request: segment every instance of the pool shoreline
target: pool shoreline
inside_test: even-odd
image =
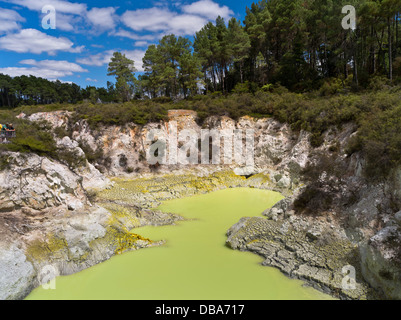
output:
[[[282,196],[265,190],[239,188],[227,189],[203,195],[199,195],[182,199],[177,199],[164,202],[157,210],[172,212],[178,215],[182,215],[184,219],[174,226],[169,226],[157,227],[151,226],[133,229],[132,231],[141,235],[146,238],[149,237],[155,241],[162,240],[166,241],[164,245],[134,252],[128,252],[94,267],[87,269],[79,274],[86,274],[92,272],[89,270],[97,270],[108,267],[105,265],[109,263],[114,265],[114,261],[119,260],[125,261],[130,259],[129,255],[142,257],[142,260],[138,258],[139,263],[146,263],[150,252],[155,255],[160,255],[154,259],[160,262],[164,256],[163,264],[163,268],[173,272],[176,268],[182,264],[186,267],[179,271],[182,276],[189,267],[194,276],[202,277],[205,279],[195,283],[199,290],[205,287],[209,280],[210,274],[213,270],[217,275],[216,281],[221,281],[225,280],[224,286],[233,287],[224,294],[217,292],[221,287],[215,288],[213,295],[207,290],[205,295],[201,296],[197,290],[193,292],[193,296],[187,293],[183,296],[176,296],[171,292],[172,296],[160,296],[156,294],[147,293],[147,286],[140,287],[141,297],[147,299],[181,299],[187,297],[190,299],[215,299],[219,300],[234,299],[246,299],[246,296],[232,296],[235,287],[239,285],[246,286],[244,290],[250,294],[249,300],[257,299],[256,293],[250,293],[258,288],[264,292],[264,288],[260,286],[260,281],[264,282],[263,277],[252,276],[253,281],[245,281],[249,273],[244,273],[243,277],[238,278],[237,273],[233,273],[232,278],[228,278],[229,268],[225,265],[230,262],[232,267],[245,268],[243,263],[248,260],[248,264],[244,263],[246,267],[251,268],[251,273],[269,274],[273,273],[277,279],[281,279],[282,283],[292,288],[288,299],[297,299],[294,291],[299,290],[301,300],[307,299],[313,296],[313,289],[303,287],[304,283],[297,280],[292,280],[288,278],[275,269],[264,268],[261,264],[260,257],[252,254],[248,254],[232,250],[225,245],[227,229],[243,215],[240,210],[231,220],[224,222],[222,215],[214,215],[210,221],[205,219],[205,216],[197,216],[189,211],[200,206],[200,211],[207,212],[204,205],[195,204],[197,205],[186,204],[190,207],[181,207],[180,203],[189,203],[192,201],[198,201],[210,198],[215,200],[212,205],[222,212],[223,207],[228,207],[232,210],[238,209],[239,198],[241,194],[248,193],[244,198],[248,197],[252,198],[252,194],[267,195],[271,195],[275,194],[276,198],[267,205],[260,204],[256,206],[254,201],[248,201],[246,207],[249,209],[249,205],[253,203],[255,206],[254,211],[248,210],[248,212],[253,212],[259,216],[263,210],[277,202]],[[185,255],[186,254],[196,253],[196,255],[203,254],[208,258],[215,246],[218,247],[218,253],[213,256],[215,263],[222,265],[223,269],[216,268],[214,267],[210,269],[210,265],[201,258],[196,256],[192,258],[192,264]],[[191,286],[187,286],[185,282],[181,283],[171,282],[168,278],[166,286],[176,286],[176,291],[190,290]],[[278,299],[287,299],[285,293],[280,292],[276,298],[273,291],[268,295],[262,296],[259,300]],[[217,236],[211,235],[211,227],[218,223],[223,223],[224,227],[217,232]],[[236,194],[230,200],[232,209],[226,201],[218,201],[220,195]],[[160,287],[163,286],[163,281],[157,282],[158,278],[165,279],[161,275],[153,274],[156,282],[154,286],[161,290]],[[192,237],[192,242],[187,248],[185,245],[185,236]],[[194,272],[193,268],[203,263],[204,264],[198,273]],[[184,252],[184,258],[180,256],[177,247]],[[202,239],[205,230],[209,230],[209,234]],[[170,206],[175,204],[179,206],[173,211]],[[35,299],[35,295],[31,294],[27,299]],[[182,238],[177,238],[177,232],[182,234]],[[280,290],[281,285],[277,285],[274,290]],[[317,292],[316,298],[324,296]],[[192,279],[189,274],[183,279]],[[201,226],[205,229],[201,230],[194,226]],[[212,241],[219,239],[220,245]],[[193,228],[187,235],[186,229]],[[156,234],[163,235],[163,239],[156,236]],[[139,269],[145,273],[146,267]],[[209,270],[210,273],[205,273],[201,270]],[[60,279],[63,285],[66,278]],[[195,243],[194,239],[200,239],[201,241]],[[115,279],[115,275],[110,275],[111,279]],[[156,265],[159,263],[151,263],[148,268],[152,265]],[[226,254],[226,259],[220,256]],[[99,294],[100,288],[97,288],[98,292],[95,294]],[[79,282],[85,283],[81,278]],[[49,291],[43,291],[46,295]],[[134,297],[131,299],[138,299],[139,297]],[[176,262],[180,259],[180,264]],[[175,237],[171,236],[176,233]],[[169,237],[166,233],[170,235],[171,239]],[[101,278],[105,278],[104,274]],[[308,291],[307,295],[304,291]]]

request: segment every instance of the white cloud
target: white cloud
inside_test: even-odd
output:
[[[98,80],[97,79],[87,78],[86,77],[86,81],[89,82],[98,82]]]
[[[83,51],[83,47],[73,47],[74,45],[69,39],[62,37],[57,38],[57,37],[50,36],[35,29],[24,29],[17,33],[13,34],[9,34],[5,36],[0,38],[0,49],[22,53],[29,53],[40,54],[44,52],[54,55],[58,51],[63,51],[75,53]]]
[[[77,59],[77,63],[90,66],[96,66],[100,67],[101,66],[108,65],[112,57],[114,52],[119,50],[109,50],[104,52],[93,55],[83,58]],[[135,67],[139,72],[144,71],[142,64],[142,60],[145,54],[145,50],[140,50],[124,50],[120,52],[127,56],[127,57],[135,62]]]
[[[194,34],[201,29],[207,23],[207,19],[198,16],[185,14],[183,15],[179,15],[173,18],[169,23],[169,29],[166,31],[169,33],[173,33],[179,35],[190,35]]]
[[[0,73],[7,74],[12,77],[15,77],[24,75],[28,76],[31,75],[37,77],[44,78],[50,80],[56,80],[62,78],[66,76],[71,76],[75,73],[80,72],[88,72],[88,70],[84,69],[79,65],[75,63],[63,60],[44,60],[38,61],[33,59],[21,60],[20,64],[28,65],[31,67],[16,67],[0,68]]]
[[[54,81],[57,80],[61,82],[61,83],[68,84],[72,85],[74,83],[71,81],[65,81],[57,79],[52,80]]]
[[[93,8],[88,11],[87,4],[62,0],[5,0],[5,1],[25,7],[33,11],[38,11],[43,17],[42,8],[46,5],[51,5],[55,8],[57,15],[56,28],[65,31],[81,33],[88,32],[88,27],[89,26],[93,27],[93,30],[89,30],[92,33],[106,30],[115,29],[118,18],[116,14],[116,8],[112,7],[98,8]]]
[[[111,33],[108,34],[110,35],[122,37],[123,37],[138,41],[151,41],[159,38],[162,35],[156,33],[145,35],[139,35],[129,31],[123,30],[119,30],[119,31]]]
[[[148,47],[149,43],[150,42],[144,41],[136,41],[134,45],[136,47]]]
[[[83,24],[84,19],[80,16],[68,14],[57,13],[56,25],[56,29],[64,31],[73,32],[79,32],[82,30],[78,27]]]
[[[0,73],[7,74],[13,77],[25,75],[29,76],[30,75],[38,77],[45,78],[51,80],[55,80],[67,76],[71,76],[77,72],[87,72],[89,71],[82,68],[82,67],[74,63],[66,61],[46,60],[38,61],[31,59],[20,61],[20,64],[29,65],[32,67],[16,67],[0,68]]]
[[[109,50],[104,52],[93,55],[86,57],[77,59],[78,63],[90,66],[102,66],[109,63],[111,58],[113,55],[114,51],[113,50]]]
[[[159,3],[155,2],[152,8],[132,10],[128,10],[120,17],[116,14],[117,7],[92,8],[88,9],[87,3],[72,2],[65,0],[3,0],[3,1],[23,6],[31,10],[41,12],[44,5],[53,5],[57,13],[57,29],[70,32],[97,34],[108,30],[110,36],[119,36],[128,38],[138,41],[148,41],[160,38],[164,35],[172,33],[183,36],[192,35],[199,30],[209,21],[215,20],[219,15],[227,20],[235,13],[227,6],[221,5],[211,0],[200,0],[190,4],[182,5],[181,2],[161,1]],[[9,24],[0,23],[0,32],[2,27],[8,30],[15,30],[18,26],[15,21]],[[135,32],[148,33],[146,34],[138,34],[123,30],[117,31],[117,27],[121,23]]]
[[[116,9],[112,7],[87,9],[87,4],[62,0],[4,0],[7,2],[19,5],[27,8],[33,11],[38,11],[43,17],[42,8],[46,5],[51,5],[55,8],[57,15],[56,28],[65,31],[72,31],[81,33],[89,31],[85,26],[85,22],[96,29],[91,31],[102,31],[115,28],[118,18],[115,13]]]
[[[140,9],[133,11],[127,11],[123,14],[122,19],[125,25],[133,30],[138,31],[153,31],[155,32],[163,30],[169,29],[169,22],[177,15],[173,12],[169,11],[169,9],[155,8],[151,8],[149,9]]]
[[[64,76],[67,75],[63,72],[62,72],[54,70],[49,70],[36,68],[18,67],[9,67],[7,68],[0,68],[0,73],[9,75],[9,76],[13,77],[25,75],[29,76],[30,75],[37,77],[45,78],[50,80],[54,80]]]
[[[19,13],[13,10],[2,8],[1,7],[0,14],[0,19],[5,20],[21,21],[25,21],[26,20],[22,17],[21,17]]]
[[[184,5],[182,8],[183,12],[190,14],[199,15],[211,20],[215,19],[220,16],[227,20],[235,13],[227,6],[221,6],[217,3],[210,0],[201,0],[188,5]]]
[[[135,63],[135,67],[138,72],[142,72],[144,71],[143,66],[143,58],[146,52],[147,51],[141,50],[125,50],[121,52],[126,55],[126,57],[134,61]]]
[[[63,60],[64,61],[54,60],[47,60],[37,61],[33,59],[26,59],[28,60],[24,60],[20,61],[20,64],[29,65],[40,68],[51,70],[55,70],[67,72],[88,72],[88,70],[82,68],[80,65]]]
[[[115,14],[116,10],[117,9],[112,7],[109,7],[105,8],[94,8],[87,12],[87,17],[90,23],[94,26],[102,30],[113,29],[115,29],[117,16]]]
[[[128,11],[123,14],[122,20],[125,25],[135,31],[140,32],[144,31],[153,32],[161,32],[164,34],[168,34],[173,33],[179,35],[192,35],[203,27],[207,23],[207,19],[196,15],[180,14],[173,12],[166,8],[152,8],[148,9],[141,9],[133,11]],[[125,36],[130,37],[130,34],[125,31]]]
[[[56,28],[61,30],[64,31],[68,31],[70,32],[74,30],[74,21],[73,23],[74,16],[70,15],[62,14],[58,14],[57,17],[56,24]]]
[[[20,29],[20,25],[19,22],[23,22],[26,20],[18,14],[16,11],[2,8],[0,8],[0,33],[7,32]]]
[[[219,15],[228,20],[234,13],[226,6],[221,6],[216,2],[209,0],[201,0],[188,5],[181,6],[175,5],[176,8],[180,8],[182,12],[171,11],[167,6],[155,7],[147,9],[129,10],[122,15],[121,20],[127,27],[137,32],[157,32],[165,34],[173,33],[177,35],[192,35],[198,31],[209,21],[215,20]],[[127,31],[120,31],[119,33],[135,40],[135,33],[132,37]]]
[[[78,27],[83,25],[86,12],[87,12],[87,5],[85,4],[68,2],[69,1],[55,0],[2,0],[5,2],[11,3],[25,7],[33,11],[37,11],[42,18],[48,13],[42,13],[42,8],[46,5],[51,5],[55,8],[56,12],[56,28],[59,30],[71,32],[80,32],[82,28]],[[0,13],[0,30],[7,25],[2,22],[1,15],[4,9],[2,9]],[[25,22],[25,19],[21,20]]]
[[[41,11],[43,7],[47,5],[51,5],[55,8],[57,13],[65,13],[70,14],[81,15],[86,12],[87,5],[82,3],[75,3],[62,0],[7,0],[7,2],[19,5],[27,8],[34,11]]]

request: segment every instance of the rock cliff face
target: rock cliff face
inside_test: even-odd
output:
[[[74,209],[79,209],[83,208],[87,201],[82,183],[84,178],[71,171],[68,167],[44,157],[33,154],[28,155],[23,155],[16,153],[9,153],[6,160],[8,168],[0,172],[1,191],[0,196],[0,209],[10,211],[17,209],[24,208],[28,211],[31,209],[36,210],[40,210],[61,205],[67,205]],[[86,170],[90,171],[90,166]]]
[[[353,288],[343,288],[343,280],[345,276],[343,268],[352,265],[356,265],[358,258],[357,246],[353,244],[343,235],[321,222],[315,222],[315,231],[306,220],[296,219],[289,219],[284,223],[257,217],[244,218],[237,224],[232,227],[228,232],[227,244],[233,249],[246,250],[256,253],[264,258],[263,265],[276,267],[290,277],[306,280],[312,286],[326,293],[346,299],[366,299],[371,297],[372,292],[359,274]]]
[[[132,123],[122,126],[101,126],[92,130],[85,120],[75,123],[71,122],[68,112],[58,112],[57,116],[46,113],[33,114],[28,118],[33,121],[40,121],[45,120],[50,122],[53,128],[61,127],[71,132],[71,136],[74,141],[94,153],[98,152],[102,154],[101,159],[95,162],[96,167],[108,176],[126,177],[136,173],[144,174],[149,173],[155,173],[146,161],[146,152],[152,143],[148,138],[148,133],[152,130],[158,130],[165,136],[169,135],[170,124],[175,122],[179,132],[185,129],[193,130],[200,138],[202,129],[219,130],[239,130],[245,135],[246,129],[254,130],[255,146],[255,169],[249,174],[261,172],[267,169],[275,170],[283,175],[283,184],[289,183],[287,173],[298,170],[306,165],[310,148],[308,134],[304,133],[299,134],[292,132],[288,126],[279,123],[272,119],[262,119],[258,120],[248,117],[243,117],[237,122],[227,117],[209,117],[202,126],[198,125],[196,119],[196,115],[193,111],[173,110],[169,112],[169,120],[161,123],[151,123],[143,127]],[[205,172],[213,172],[222,168],[244,169],[244,166],[239,166],[235,163],[223,166],[223,150],[221,150],[221,165],[191,166],[196,169],[202,167]],[[171,171],[192,168],[187,165],[175,165],[169,164],[158,168],[157,173],[167,173]]]
[[[264,257],[264,265],[277,267],[290,276],[303,279],[323,291],[344,298],[369,298],[381,294],[388,298],[401,299],[400,228],[400,214],[394,214],[401,206],[401,171],[395,171],[387,181],[372,184],[363,174],[364,159],[359,155],[346,156],[345,151],[348,140],[355,133],[352,125],[326,131],[322,147],[311,148],[309,134],[293,132],[289,126],[270,119],[256,119],[244,117],[236,121],[226,117],[211,117],[201,126],[197,123],[195,112],[179,110],[170,112],[168,121],[140,126],[132,124],[91,128],[85,120],[74,122],[70,112],[37,113],[28,117],[30,121],[48,121],[53,128],[61,128],[69,136],[56,136],[58,147],[90,160],[71,168],[57,161],[35,155],[8,154],[6,163],[0,175],[0,270],[6,270],[0,274],[0,299],[21,299],[40,283],[42,270],[50,266],[60,274],[71,274],[105,260],[117,253],[159,244],[129,232],[134,227],[150,224],[158,225],[175,223],[180,217],[146,209],[155,207],[164,200],[231,187],[244,186],[270,189],[282,192],[287,198],[265,212],[266,218],[244,218],[228,232],[228,244],[235,249],[252,251]],[[254,166],[236,163],[215,165],[148,165],[145,154],[152,142],[146,138],[152,128],[168,135],[173,121],[179,130],[190,129],[200,137],[201,129],[254,131]],[[351,264],[356,270],[356,288],[349,290],[341,287],[344,276],[342,268]]]
[[[6,166],[0,173],[1,186],[0,191],[0,299],[20,299],[25,297],[31,290],[39,285],[44,275],[43,270],[50,268],[58,272],[53,275],[68,275],[108,259],[116,253],[160,244],[128,232],[138,225],[171,223],[180,218],[153,211],[151,215],[145,210],[130,211],[129,219],[91,203],[88,197],[88,189],[110,186],[110,180],[88,163],[73,171],[65,165],[53,160],[33,154],[25,155],[14,153],[7,153]],[[64,138],[61,142],[70,144],[70,139]],[[139,215],[146,218],[139,219]]]

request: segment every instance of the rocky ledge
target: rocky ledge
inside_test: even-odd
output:
[[[271,180],[268,173],[260,173],[249,179],[236,175],[230,170],[219,170],[213,173],[205,169],[197,172],[189,170],[170,174],[155,174],[136,179],[116,179],[109,181],[105,188],[88,193],[82,185],[86,178],[77,173],[70,171],[65,165],[37,156],[18,159],[18,154],[10,154],[9,167],[2,172],[3,179],[15,175],[22,184],[20,189],[17,185],[4,183],[3,194],[3,205],[0,214],[0,268],[2,272],[0,279],[0,299],[22,299],[41,283],[43,270],[56,270],[56,275],[69,275],[90,267],[126,251],[161,245],[163,241],[154,242],[135,233],[135,228],[147,225],[170,225],[183,218],[177,215],[154,210],[162,201],[234,187],[251,187],[271,189],[276,185]],[[86,181],[86,185],[98,186],[100,182],[93,178]],[[92,177],[103,176],[92,167],[93,172],[86,173]],[[13,202],[11,195],[17,195]]]
[[[23,299],[36,287],[42,283],[45,270],[54,269],[53,275],[68,275],[95,265],[123,252],[163,244],[163,242],[154,242],[131,232],[133,228],[146,225],[156,225],[171,224],[182,218],[175,215],[136,207],[124,212],[108,210],[94,203],[91,195],[93,188],[103,187],[112,187],[111,181],[103,175],[89,163],[74,170],[57,161],[33,154],[27,155],[16,153],[3,154],[4,167],[0,174],[0,300]],[[69,146],[70,139],[62,139]],[[71,148],[79,148],[74,143]]]
[[[265,259],[262,264],[266,266],[276,267],[289,277],[303,280],[315,288],[323,292],[342,299],[366,299],[372,296],[373,292],[360,276],[356,279],[355,287],[351,289],[343,288],[343,283],[348,266],[359,266],[358,248],[345,238],[338,238],[333,230],[317,231],[307,231],[300,227],[300,222],[304,223],[303,227],[310,228],[310,224],[303,220],[291,219],[285,222],[275,221],[259,217],[243,218],[228,231],[227,245],[234,249],[253,252],[261,256]],[[359,271],[355,275],[362,275]]]
[[[288,197],[264,213],[267,218],[244,218],[229,231],[228,245],[235,249],[252,251],[264,257],[264,264],[278,268],[291,277],[302,279],[320,290],[344,299],[359,299],[376,297],[376,293],[385,298],[401,299],[401,259],[400,255],[401,237],[401,201],[401,168],[396,169],[385,181],[371,183],[363,174],[366,163],[361,154],[346,155],[347,143],[355,133],[355,126],[351,124],[326,130],[321,147],[311,148],[309,132],[293,132],[289,126],[270,119],[241,118],[237,121],[224,117],[211,117],[205,121],[204,127],[210,129],[255,129],[255,166],[251,168],[240,167],[236,164],[225,166],[149,166],[146,161],[147,134],[152,128],[168,132],[168,121],[141,126],[135,125],[90,127],[86,120],[75,121],[68,111],[34,114],[27,118],[31,121],[48,121],[59,150],[80,159],[78,166],[33,154],[1,153],[0,166],[0,299],[22,299],[39,284],[43,267],[50,266],[62,274],[73,273],[108,259],[114,254],[159,244],[131,232],[136,226],[171,224],[182,218],[153,210],[161,201],[233,187],[263,188],[277,191]],[[194,113],[171,112],[168,120],[177,122],[179,129],[201,130]],[[343,289],[344,268],[349,266],[355,267],[356,283],[355,289]],[[64,137],[56,136],[56,127],[58,132],[68,134]]]

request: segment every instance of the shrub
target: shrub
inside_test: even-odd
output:
[[[40,155],[44,155],[55,156],[57,149],[56,143],[52,135],[48,129],[48,126],[42,122],[40,123],[24,121],[18,121],[20,122],[14,126],[17,128],[16,137],[11,140],[9,144],[2,145],[2,147],[10,151],[16,152],[20,152],[24,153],[31,152],[36,153]]]
[[[273,92],[273,84],[268,84],[264,85],[261,89],[261,91],[266,92],[271,92],[269,93]]]
[[[378,110],[374,113],[367,114],[361,121],[361,126],[355,139],[350,146],[355,150],[356,146],[360,148],[365,155],[367,160],[367,166],[366,171],[367,175],[373,178],[385,177],[393,167],[401,164],[401,104],[396,105],[398,106],[382,111]]]
[[[321,87],[319,91],[321,96],[328,96],[333,95],[339,92],[343,89],[343,83],[341,79],[336,78],[333,78],[326,80]]]
[[[337,155],[334,154],[328,155],[322,152],[314,154],[315,161],[313,164],[309,164],[306,168],[301,171],[301,175],[303,176],[304,180],[308,182],[307,186],[294,202],[294,207],[299,210],[309,214],[313,214],[316,212],[322,212],[330,208],[333,201],[333,196],[336,182],[331,179],[331,177],[340,177],[345,173],[344,161],[337,161]],[[321,176],[324,172],[328,179],[321,180]]]
[[[87,160],[91,163],[101,162],[104,156],[104,153],[102,148],[98,148],[95,150],[92,149],[87,142],[83,141],[79,141],[79,146],[84,152]]]
[[[86,160],[85,156],[81,156],[78,151],[73,151],[65,149],[59,149],[56,155],[53,155],[53,157],[69,167],[69,168],[73,169],[81,167],[85,165],[86,164]]]
[[[369,90],[378,91],[390,88],[391,84],[389,79],[387,77],[383,76],[376,76],[372,78],[371,78],[369,82],[368,87]]]
[[[47,121],[35,122],[31,122],[27,120],[15,118],[16,111],[0,111],[0,117],[4,123],[13,122],[16,129],[16,137],[12,139],[6,144],[0,144],[0,151],[7,151],[25,153],[33,153],[55,159],[73,168],[82,165],[86,159],[71,151],[62,149],[58,149],[56,142],[53,137],[51,125]],[[8,163],[2,161],[2,169]]]
[[[224,96],[219,92],[175,102],[168,98],[161,98],[150,100],[137,100],[125,103],[97,104],[82,103],[74,106],[64,105],[34,106],[22,107],[12,111],[0,111],[0,122],[14,122],[17,129],[17,138],[10,144],[2,146],[0,149],[24,152],[34,152],[55,157],[57,149],[46,124],[32,124],[28,121],[15,119],[15,116],[21,112],[29,113],[41,111],[66,110],[75,111],[72,116],[72,123],[86,119],[93,130],[103,125],[122,125],[133,122],[139,125],[166,120],[169,109],[188,109],[196,111],[198,115],[197,123],[203,125],[205,119],[211,116],[229,116],[234,119],[249,115],[257,118],[270,117],[287,124],[295,131],[305,130],[311,133],[311,145],[317,148],[323,141],[322,135],[329,128],[335,127],[341,128],[344,123],[354,122],[358,130],[357,136],[351,139],[346,149],[347,154],[362,151],[367,157],[369,175],[383,176],[396,165],[401,164],[401,140],[399,132],[401,132],[401,92],[398,86],[387,89],[388,81],[384,78],[372,79],[370,92],[349,93],[348,87],[352,84],[352,75],[346,79],[330,79],[323,84],[319,91],[302,94],[296,94],[277,84],[269,84],[253,94],[245,91],[246,83],[238,85],[234,94]],[[89,161],[104,162],[107,167],[107,159],[96,160],[104,156],[82,146]],[[67,134],[62,127],[54,130],[55,135],[60,137]],[[332,146],[329,151],[336,152],[338,147]]]
[[[294,202],[294,208],[307,214],[315,214],[318,212],[322,212],[329,209],[332,203],[332,195],[324,190],[318,185],[312,183],[306,187],[306,188],[298,197]]]
[[[249,87],[249,83],[247,82],[243,83],[238,83],[235,87],[232,92],[236,94],[240,94],[249,93],[250,91]]]
[[[67,136],[71,136],[70,135],[66,128],[62,126],[58,127],[55,127],[53,131],[57,138],[61,139]]]

